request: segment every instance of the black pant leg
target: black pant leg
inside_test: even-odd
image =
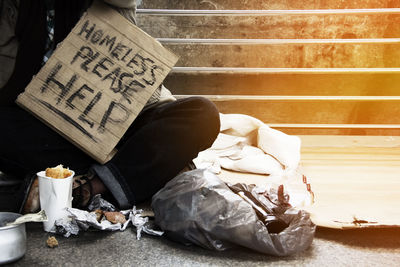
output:
[[[86,172],[94,160],[61,136],[27,112],[17,107],[8,107],[4,108],[0,108],[0,123],[1,127],[0,134],[0,171],[9,174],[23,178],[25,175],[43,170],[47,167],[53,167],[59,164],[62,164],[78,173]]]

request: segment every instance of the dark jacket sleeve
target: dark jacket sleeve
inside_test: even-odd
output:
[[[10,106],[15,105],[15,101],[18,95],[23,92],[25,88],[31,80],[34,75],[40,70],[45,52],[47,35],[46,4],[46,0],[23,0],[20,5],[17,23],[15,31],[19,44],[14,71],[6,85],[0,89],[0,106]],[[88,8],[93,0],[55,0],[55,17],[54,40],[55,44],[61,42],[68,34],[78,21],[83,12]]]
[[[15,32],[19,45],[14,70],[10,78],[4,87],[0,89],[0,106],[12,106],[17,96],[21,93],[32,78],[32,76],[38,72],[40,68],[45,49],[45,45],[47,33],[46,26],[46,15],[45,0],[24,0],[20,2],[18,17]],[[0,66],[1,68],[12,66]]]

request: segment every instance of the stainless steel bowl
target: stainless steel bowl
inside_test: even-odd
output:
[[[0,264],[8,263],[19,259],[25,255],[26,249],[26,234],[25,223],[17,225],[11,226],[5,226],[8,222],[12,222],[17,218],[21,216],[21,214],[14,213],[8,212],[0,212]]]

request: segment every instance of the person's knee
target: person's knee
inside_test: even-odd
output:
[[[192,99],[194,107],[195,105],[199,111],[197,115],[197,127],[203,138],[202,138],[204,142],[207,147],[212,145],[218,134],[220,130],[220,121],[219,112],[217,108],[213,102],[205,98],[201,97],[193,97]]]

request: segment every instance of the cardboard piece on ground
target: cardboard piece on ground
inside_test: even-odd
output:
[[[44,122],[99,162],[104,163],[110,159],[115,153],[115,147],[123,135],[178,60],[177,56],[166,49],[157,41],[131,23],[110,7],[100,2],[96,2],[83,16],[67,37],[57,48],[47,63],[33,79],[22,94],[16,99],[18,104],[32,113]]]
[[[400,200],[400,137],[378,136],[299,136],[302,140],[302,157],[300,171],[306,175],[315,197],[315,203],[306,209],[311,213],[311,218],[316,225],[324,227],[343,229],[381,227],[400,227],[400,211],[398,207]],[[236,173],[224,170],[220,175],[223,180],[233,182],[260,183],[269,176],[252,174]]]

